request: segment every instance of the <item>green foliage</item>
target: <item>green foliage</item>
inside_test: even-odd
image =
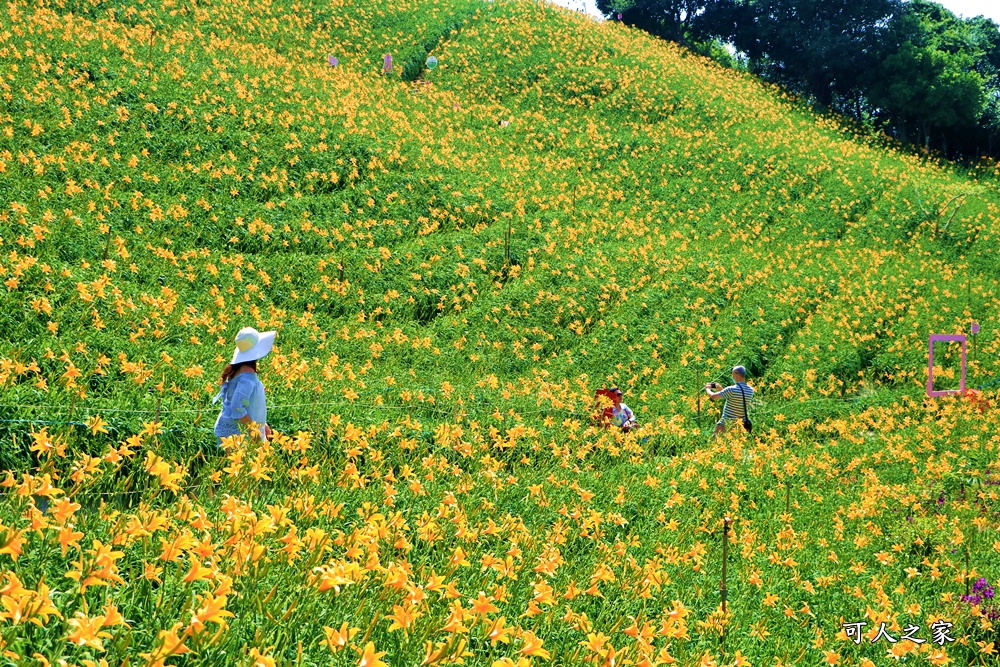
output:
[[[932,130],[950,134],[973,128],[982,116],[986,95],[983,78],[974,66],[984,54],[973,46],[969,26],[935,4],[918,2],[912,4],[910,11],[895,22],[894,31],[897,39],[903,40],[897,49],[888,53],[871,84],[870,100],[895,121],[905,141],[907,124],[919,129],[925,141],[929,143]]]
[[[803,96],[813,104],[852,117],[864,127],[887,130],[904,143],[921,145],[926,153],[933,144],[946,154],[968,158],[996,154],[994,140],[1000,130],[997,107],[1000,91],[1000,25],[982,17],[961,19],[939,4],[923,0],[902,3],[898,0],[833,1],[793,0],[716,0],[705,3],[632,2],[623,14],[624,21],[650,33],[685,44],[727,66],[748,69]],[[620,10],[617,4],[598,5],[607,16]],[[737,50],[736,58],[720,42]]]
[[[690,38],[699,16],[712,4],[711,0],[597,0],[596,6],[606,17],[615,18],[620,13],[624,22],[651,34],[680,43],[686,43]]]

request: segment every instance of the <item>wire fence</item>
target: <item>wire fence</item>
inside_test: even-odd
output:
[[[351,401],[315,401],[302,403],[291,403],[269,406],[269,411],[308,409],[314,412],[319,408],[348,407],[372,413],[382,410],[422,411],[454,416],[461,414],[481,414],[488,412],[481,407],[458,404],[445,408],[422,405],[405,405],[378,403],[359,404]],[[194,491],[213,494],[220,486],[210,478],[206,478],[200,482],[181,486],[174,489],[154,485],[131,489],[116,488],[107,490],[83,489],[69,493],[62,488],[57,492],[61,495],[82,500],[119,501],[158,493],[163,490],[184,494]],[[773,404],[756,395],[751,402],[751,416],[757,419],[772,418],[778,414],[794,414],[795,408],[811,408],[820,404],[851,405],[879,397],[871,393],[860,393],[852,396],[825,397],[780,401]],[[188,415],[204,410],[186,408],[157,410],[79,406],[84,414],[153,415],[157,417],[171,414]],[[226,453],[222,447],[214,446],[209,448],[199,447],[194,455],[184,457],[175,463],[183,465],[187,474],[197,478],[199,468]],[[497,405],[488,414],[513,414],[519,417],[530,414],[560,414],[589,420],[593,415],[566,408],[554,407],[541,407],[529,410],[516,410],[512,405],[502,412]],[[91,425],[79,420],[14,418],[0,420],[0,424],[25,425],[65,425],[87,429]],[[66,411],[66,405],[26,404],[0,404],[0,410],[37,410]],[[173,432],[189,435],[193,432],[200,432],[214,436],[213,429],[206,426],[186,429],[166,429],[160,432]],[[891,398],[923,399],[922,393],[894,393]],[[36,504],[44,511],[50,502],[49,498],[38,497]],[[714,417],[707,414],[700,418],[690,414],[689,419],[699,423],[706,417],[714,422]],[[978,387],[981,390],[1000,384],[1000,379]],[[0,491],[0,497],[11,495]]]
[[[90,420],[96,417],[113,416],[117,418],[99,425],[109,431],[127,432],[141,430],[138,423],[127,424],[129,417],[137,418],[142,425],[154,423],[160,427],[159,433],[173,435],[201,433],[214,438],[214,423],[216,412],[211,406],[205,409],[189,408],[134,409],[122,408],[106,408],[94,405],[76,405],[72,411],[66,405],[22,404],[0,404],[0,414],[14,414],[10,417],[0,419],[0,424],[12,427],[70,427],[84,430],[92,428]],[[323,431],[332,415],[330,408],[348,409],[352,412],[373,415],[389,412],[439,416],[452,418],[474,416],[478,417],[499,415],[519,419],[530,415],[547,414],[568,418],[589,419],[590,415],[574,410],[556,406],[520,409],[514,406],[494,406],[487,408],[480,405],[454,404],[444,407],[420,403],[407,405],[378,402],[362,402],[342,400],[279,404],[268,406],[268,421],[274,428],[277,422],[285,433],[301,430]],[[211,416],[211,422],[200,426],[191,418],[194,414]],[[29,414],[43,412],[35,418]]]
[[[58,492],[56,495],[74,499],[93,498],[101,497],[105,499],[119,497],[125,497],[140,496],[155,491],[163,490],[174,491],[165,487],[157,487],[155,488],[148,488],[128,490],[118,490],[118,489],[106,491],[90,490],[84,490],[68,492],[64,489],[54,488],[53,490]],[[208,483],[196,484],[177,487],[178,494],[196,490],[206,491],[210,489],[214,489],[216,485],[210,481]],[[49,496],[39,496],[47,498]]]
[[[494,416],[498,413],[518,418],[530,415],[546,414],[578,419],[591,419],[594,415],[574,407],[552,406],[521,409],[514,405],[483,405],[487,397],[471,397],[469,402],[454,402],[445,407],[432,402],[420,401],[407,404],[385,403],[383,391],[373,390],[364,393],[354,400],[312,401],[268,405],[268,412],[286,430],[316,430],[316,425],[328,423],[332,407],[369,415],[384,412],[403,412],[448,416]],[[173,427],[161,432],[214,432],[211,426],[198,426],[203,416],[213,417],[215,408],[211,404],[197,407],[162,406],[162,397],[158,397],[156,407],[128,408],[79,403],[74,400],[69,405],[26,403],[0,404],[0,423],[12,426],[69,426],[79,428],[91,428],[86,420],[99,416],[115,416],[120,423],[104,425],[117,430],[127,430],[121,420],[135,418],[145,423],[155,423],[164,426],[164,417],[172,417]],[[835,404],[846,405],[857,404],[875,395],[863,391],[852,395],[769,401],[756,392],[748,407],[751,417],[764,420],[780,414],[793,414],[802,408]],[[706,419],[715,420],[713,413],[719,410],[710,403],[702,404],[701,389],[698,388],[697,409],[685,416],[699,425]],[[919,399],[923,392],[894,392],[893,398]],[[978,386],[979,391],[1000,385],[1000,377]],[[709,381],[714,382],[727,379],[729,371],[722,371]],[[674,410],[668,418],[686,414],[687,410]],[[653,420],[647,417],[640,421],[647,423]],[[436,392],[426,389],[432,396]]]
[[[520,410],[516,406],[484,408],[473,404],[453,404],[446,408],[421,403],[408,405],[377,402],[360,403],[349,401],[317,401],[313,402],[268,405],[269,414],[303,410],[309,410],[309,415],[298,415],[300,422],[304,421],[315,428],[317,410],[323,422],[329,419],[328,407],[349,408],[355,411],[376,414],[382,411],[405,411],[413,413],[429,413],[454,417],[474,415],[512,415],[518,417],[541,414],[558,415],[571,418],[589,419],[592,415],[576,409],[554,406]],[[57,418],[67,412],[67,406],[48,404],[0,404],[2,413],[38,411],[46,412],[49,416],[34,418],[19,415],[14,418],[0,418],[0,424],[12,424],[90,427],[85,419],[105,415],[154,417],[153,422],[162,424],[162,418],[168,416],[188,416],[196,414],[214,414],[213,408],[171,408],[149,409],[108,408],[97,406],[78,406],[85,420],[71,417],[61,419]],[[757,394],[750,400],[749,411],[751,416],[766,417],[820,404],[832,404],[849,405],[856,404],[873,395],[861,394],[839,397],[818,397],[771,402]],[[706,403],[701,410],[700,419],[710,418],[717,408]],[[921,393],[894,393],[893,398],[920,399]],[[214,430],[207,426],[188,429],[209,432]],[[986,385],[980,385],[981,389],[1000,384],[1000,380]],[[698,415],[688,415],[692,420],[699,420]],[[684,413],[675,411],[671,416]]]

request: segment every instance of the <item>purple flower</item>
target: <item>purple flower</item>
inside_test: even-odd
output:
[[[961,598],[963,601],[973,605],[979,605],[982,601],[980,596],[978,595],[963,595]]]
[[[945,503],[945,495],[942,493],[939,498],[937,502],[938,506],[943,506]]]
[[[974,592],[980,592],[989,585],[987,581],[983,576],[974,583],[972,588]]]
[[[983,592],[983,596],[987,599],[992,599],[994,596],[994,588],[991,586],[987,586]]]

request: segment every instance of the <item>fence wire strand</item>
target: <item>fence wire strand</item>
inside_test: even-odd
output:
[[[318,401],[312,402],[269,405],[268,412],[336,407],[349,407],[374,412],[385,410],[423,412],[447,415],[494,414],[522,416],[546,413],[560,413],[569,417],[586,418],[590,415],[565,407],[541,407],[529,410],[518,410],[514,408],[501,409],[497,406],[491,410],[475,405],[456,405],[450,408],[443,408],[422,403],[415,405],[406,405],[371,402],[366,404],[352,401]],[[793,410],[799,406],[836,403],[848,405],[860,403],[867,395],[857,394],[852,396],[838,397],[816,397],[803,400],[791,400],[772,403],[756,394],[751,400],[750,409],[751,416],[765,417]],[[122,415],[158,415],[161,419],[156,422],[162,424],[162,417],[172,415],[188,415],[214,412],[212,405],[201,408],[176,408],[146,409],[112,408],[85,406],[74,406],[85,415],[96,416],[105,414]],[[0,411],[48,411],[57,414],[75,411],[66,405],[40,404],[0,404]],[[0,419],[0,423],[23,424],[70,425],[88,428],[88,424],[83,421],[71,419],[32,418],[20,417],[9,419]],[[918,399],[921,395],[906,393],[893,396]],[[994,382],[978,386],[980,390],[1000,383],[1000,378]],[[199,430],[212,430],[207,427]],[[310,416],[309,421],[316,421]]]

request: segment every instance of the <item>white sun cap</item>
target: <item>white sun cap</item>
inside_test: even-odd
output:
[[[235,338],[236,344],[231,363],[234,364],[261,359],[271,351],[277,331],[259,332],[254,327],[245,327],[239,331]]]

